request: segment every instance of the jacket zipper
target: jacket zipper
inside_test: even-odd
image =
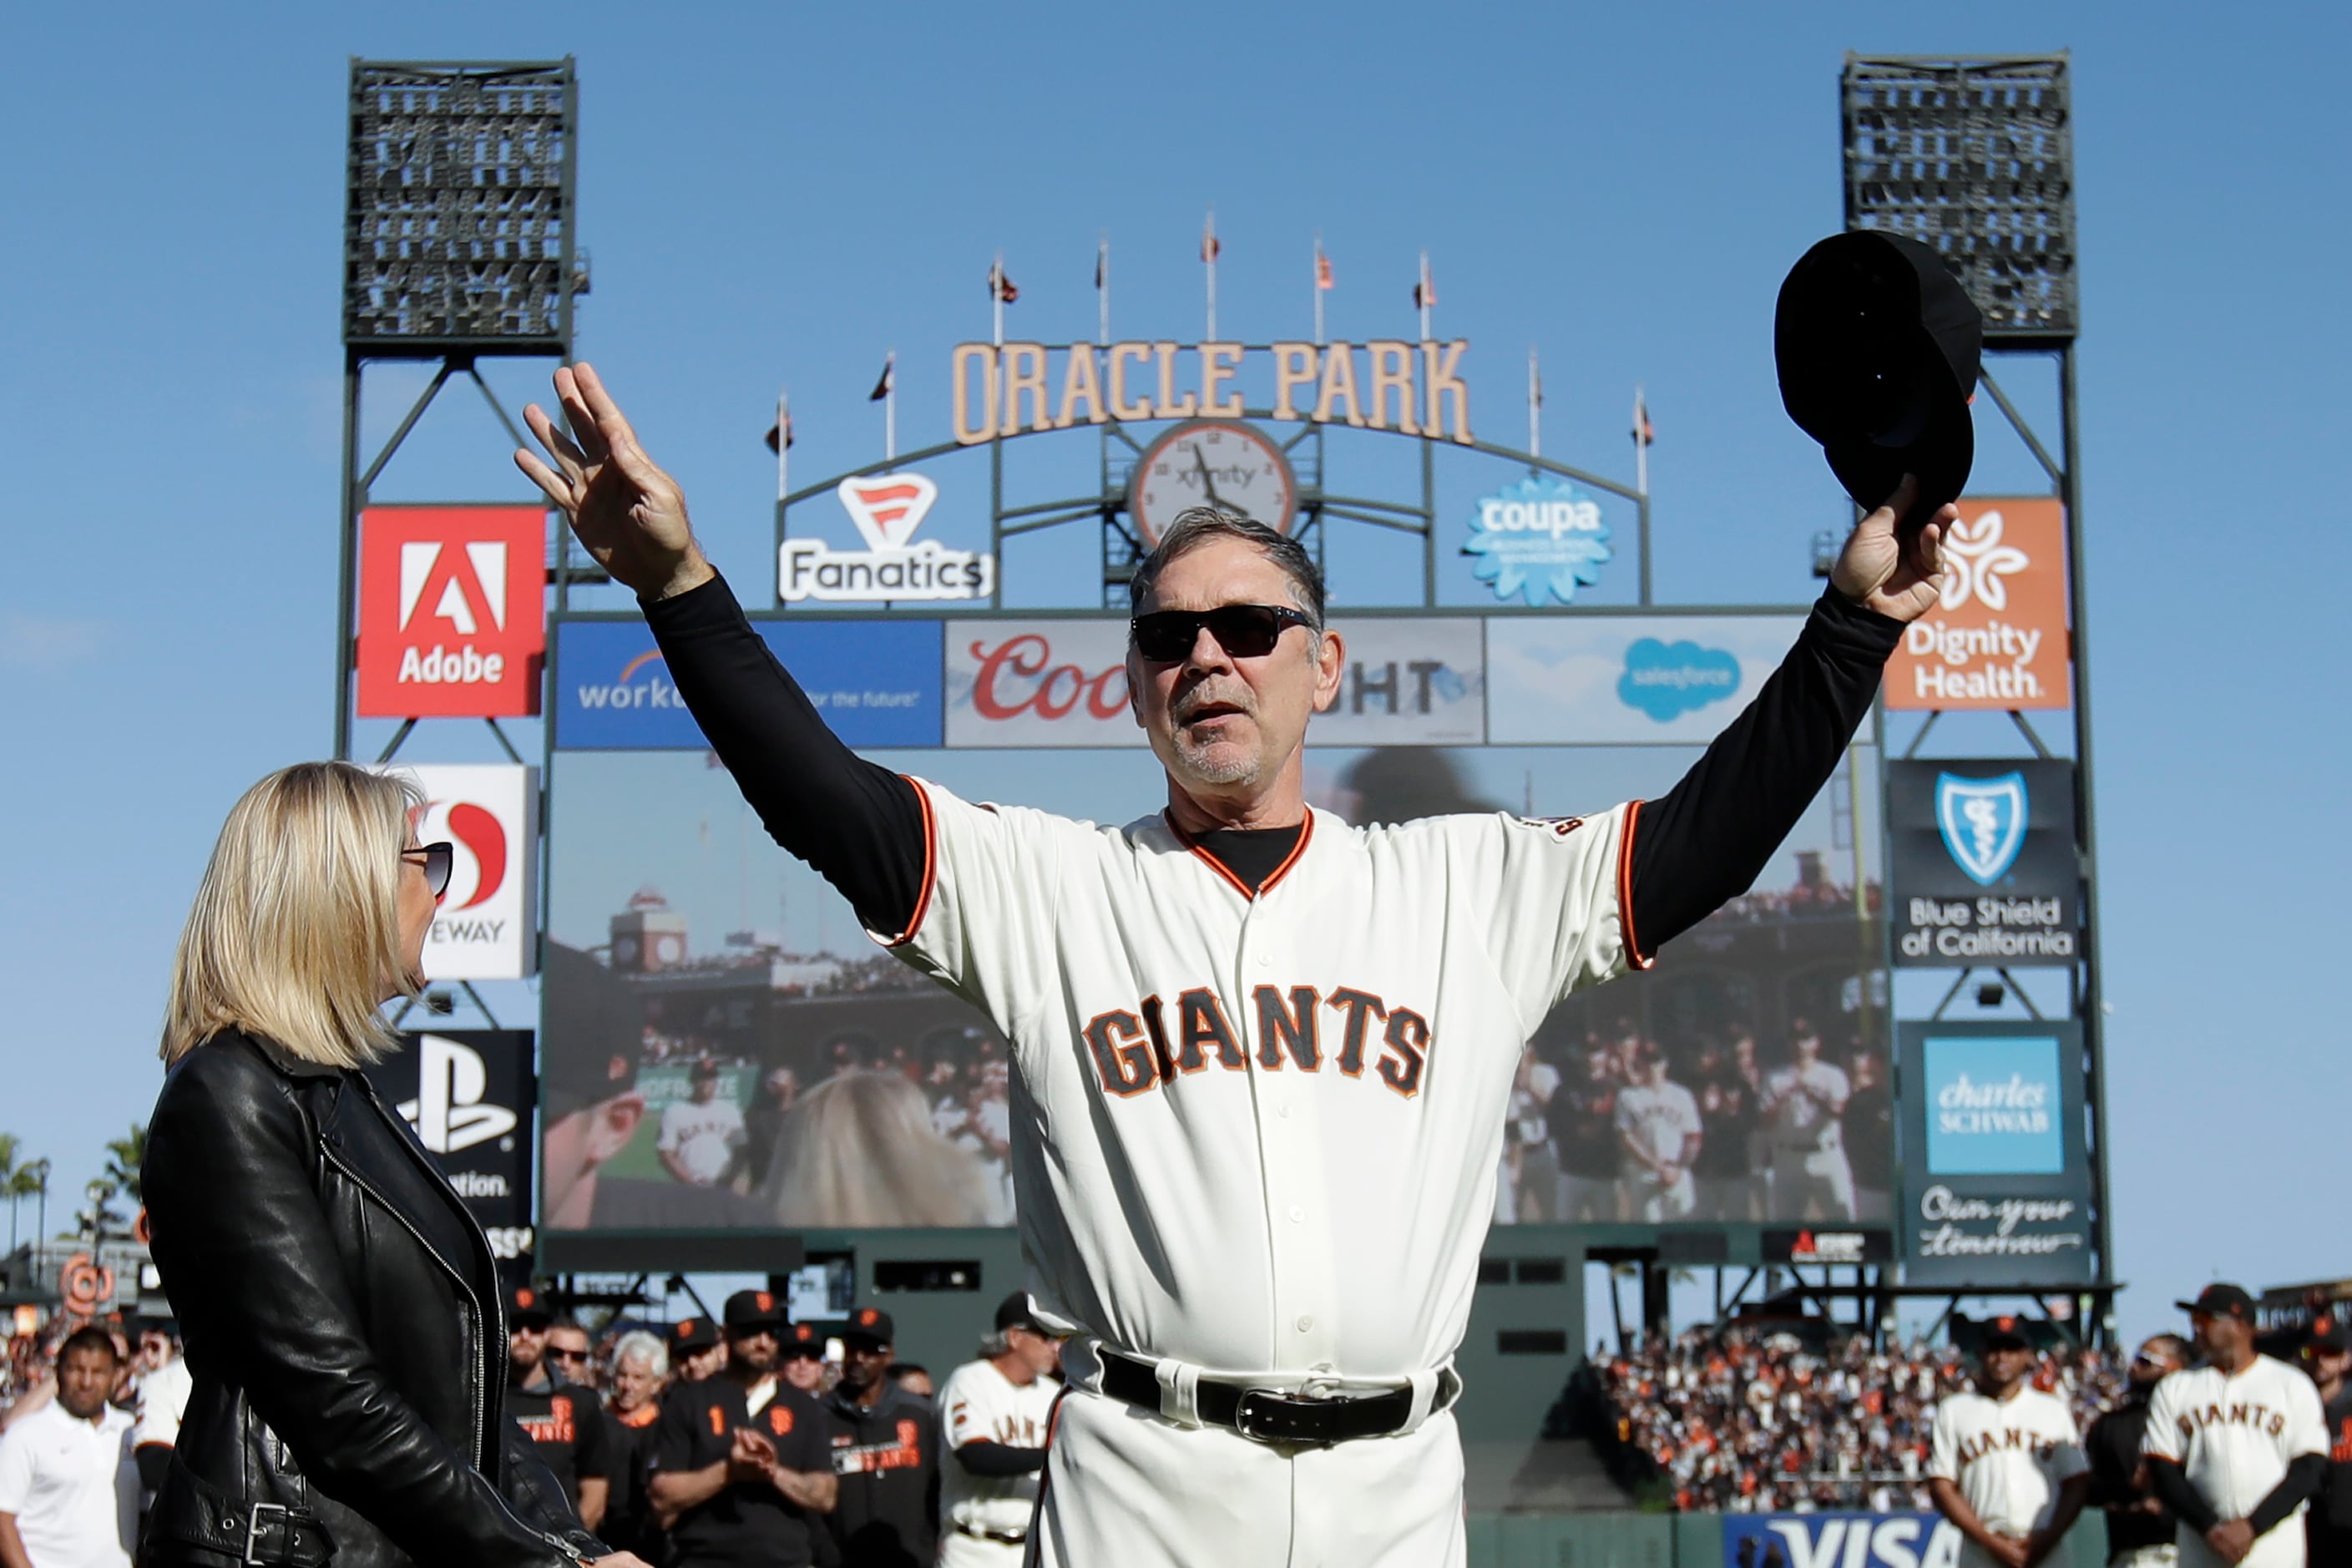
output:
[[[420,1248],[447,1273],[459,1289],[475,1315],[478,1333],[482,1313],[478,1301],[465,1279],[431,1246],[419,1228],[380,1194],[345,1161],[339,1157],[322,1137],[320,1144],[323,1157],[412,1235]],[[478,1473],[484,1468],[485,1427],[481,1367],[474,1368],[471,1405],[472,1409],[473,1464]]]

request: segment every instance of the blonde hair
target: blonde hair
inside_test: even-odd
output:
[[[991,1186],[978,1160],[948,1142],[933,1127],[922,1091],[897,1073],[860,1070],[833,1078],[800,1100],[785,1122],[784,1140],[790,1153],[760,1195],[772,1205],[781,1224],[808,1226],[971,1226],[1002,1222],[990,1215]]]
[[[219,836],[178,945],[161,1053],[169,1064],[225,1028],[262,1036],[303,1060],[345,1068],[362,1067],[394,1048],[395,1033],[379,1010],[387,986],[408,987],[407,959],[402,950],[397,894],[411,813],[423,800],[414,783],[340,762],[296,763],[257,782],[233,807]]]

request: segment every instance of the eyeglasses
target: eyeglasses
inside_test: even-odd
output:
[[[591,1359],[591,1352],[584,1349],[572,1349],[551,1347],[546,1353],[549,1359],[567,1363],[587,1363]]]
[[[1308,615],[1286,606],[1243,604],[1223,605],[1206,611],[1163,610],[1134,617],[1129,624],[1133,646],[1144,659],[1160,664],[1183,661],[1195,647],[1200,630],[1205,626],[1224,651],[1234,658],[1260,658],[1271,653],[1286,630],[1292,626],[1313,627],[1316,623]]]
[[[437,900],[445,894],[451,878],[454,862],[454,847],[448,840],[436,842],[403,850],[401,858],[404,861],[415,860],[421,864],[428,888],[433,897]]]

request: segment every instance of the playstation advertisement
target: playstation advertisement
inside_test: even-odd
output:
[[[531,1120],[537,1099],[532,1031],[499,1029],[404,1032],[401,1051],[370,1066],[367,1075],[379,1098],[415,1130],[419,1141],[486,1233],[502,1276],[512,1285],[529,1279],[533,1254]]]

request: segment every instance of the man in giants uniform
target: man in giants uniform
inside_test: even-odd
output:
[[[1303,747],[1309,719],[1339,700],[1348,665],[1312,556],[1265,525],[1204,508],[1178,519],[1133,574],[1126,676],[1131,711],[1167,774],[1165,809],[1113,829],[1016,807],[977,805],[850,753],[753,629],[693,539],[682,496],[585,365],[555,373],[572,436],[535,407],[526,416],[551,461],[517,457],[614,579],[636,589],[679,695],[774,837],[824,875],[885,943],[987,1014],[1011,1047],[1011,1163],[1030,1292],[1042,1322],[1075,1335],[1032,1556],[1051,1568],[1328,1562],[1372,1568],[1463,1562],[1462,1458],[1450,1407],[1520,1048],[1561,998],[1629,970],[1749,884],[1836,767],[1906,624],[1935,604],[1947,508],[1897,534],[1918,490],[1911,482],[1855,530],[1798,642],[1752,704],[1665,796],[1561,821],[1475,814],[1360,828],[1307,805]]]
[[[1618,1096],[1614,1124],[1620,1135],[1626,1216],[1652,1224],[1687,1217],[1693,1211],[1696,1194],[1691,1168],[1702,1147],[1702,1127],[1696,1100],[1687,1089],[1668,1080],[1666,1057],[1654,1042],[1644,1042],[1636,1057],[1637,1081]]]
[[[2313,1564],[2352,1563],[2352,1337],[2329,1308],[2325,1308],[2307,1332],[2302,1354],[2321,1398],[2326,1432],[2330,1446],[2326,1473],[2307,1515],[2308,1562]]]
[[[1821,1058],[1820,1035],[1801,1019],[1792,1027],[1791,1062],[1767,1074],[1759,1107],[1771,1140],[1772,1162],[1769,1218],[1853,1221],[1856,1213],[1853,1179],[1844,1149],[1841,1121],[1852,1090],[1845,1072]]]
[[[1995,1331],[1984,1339],[1979,1391],[1956,1394],[1938,1404],[1934,1418],[1928,1471],[1930,1495],[1937,1507],[1966,1538],[1962,1559],[1965,1568],[2035,1568],[2063,1539],[2084,1506],[2090,1482],[2086,1459],[2064,1401],[2030,1386],[2026,1377],[2036,1358],[2025,1341],[2014,1333]]]
[[[992,1332],[982,1346],[981,1358],[954,1369],[938,1397],[946,1453],[940,1468],[940,1568],[1020,1568],[1045,1468],[1053,1405],[1062,1387],[1055,1376],[1060,1342],[1034,1315],[1025,1292],[1014,1292],[997,1307]]]
[[[2254,1302],[2240,1286],[2219,1283],[2206,1287],[2194,1302],[2177,1303],[2190,1315],[2203,1364],[2165,1377],[2151,1400],[2144,1444],[2154,1484],[2177,1515],[2181,1568],[2304,1568],[2305,1534],[2298,1517],[2324,1478],[2329,1447],[2319,1396],[2309,1376],[2254,1350]]]

